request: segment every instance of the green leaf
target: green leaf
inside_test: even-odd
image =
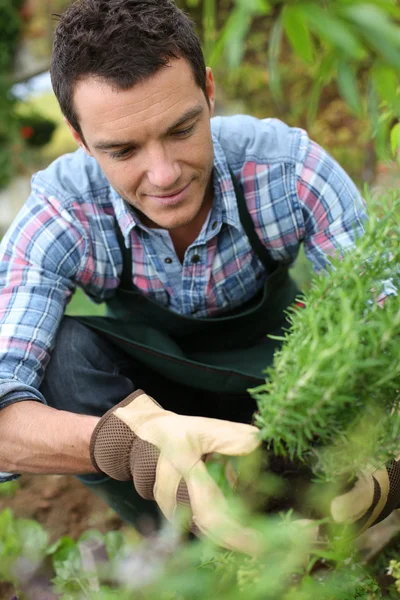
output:
[[[97,540],[101,542],[104,542],[104,536],[100,531],[93,529],[89,529],[82,533],[82,534],[79,538],[78,543],[81,542],[89,540]]]
[[[58,551],[56,553],[53,557],[53,567],[57,577],[67,582],[74,579],[78,579],[81,577],[82,569],[81,559],[79,550],[77,546],[73,545],[74,546],[65,546]]]
[[[345,61],[341,61],[338,66],[338,85],[341,96],[346,102],[355,114],[360,116],[362,112],[362,101],[357,80],[357,74],[355,68]]]
[[[117,560],[121,557],[122,558],[127,550],[126,540],[123,534],[119,531],[108,531],[104,536],[104,541],[108,555],[111,560]]]
[[[280,48],[281,50],[282,32],[283,32],[281,19],[278,19],[274,24],[271,30],[268,57],[269,85],[272,93],[276,100],[280,100],[282,97],[282,93],[280,77],[279,62]]]
[[[46,555],[50,556],[65,548],[69,548],[73,546],[76,546],[76,542],[69,536],[62,536],[62,537],[48,547],[46,551]]]
[[[238,11],[236,16],[235,29],[234,27],[235,35],[227,36],[226,45],[226,50],[229,67],[234,70],[239,67],[245,51],[245,46],[246,38],[250,28],[251,22],[251,16],[247,13],[243,11]]]
[[[14,480],[12,481],[5,482],[0,484],[0,496],[13,497],[18,490],[19,488],[19,482]]]
[[[217,39],[212,48],[209,55],[206,59],[211,68],[217,66],[228,46],[231,40],[235,39],[237,29],[240,27],[241,17],[241,11],[237,9],[231,12]],[[237,49],[233,51],[237,53]],[[232,52],[232,45],[231,50]]]
[[[0,577],[6,577],[9,565],[21,554],[21,540],[16,531],[16,521],[11,510],[9,509],[4,509],[0,514]]]
[[[45,551],[48,543],[48,534],[38,522],[30,519],[16,519],[16,531],[21,541],[22,555],[33,560],[39,560],[45,555]]]
[[[389,19],[386,10],[381,9],[377,6],[370,3],[361,4],[356,3],[343,9],[342,14],[360,27],[360,29],[383,38],[390,44],[394,46],[400,47],[400,30],[399,26]]]
[[[400,149],[400,123],[397,123],[392,129],[390,133],[391,150],[394,157],[396,157]]]
[[[356,26],[368,45],[373,48],[376,53],[383,58],[383,60],[397,70],[400,70],[400,28],[398,24],[388,18],[385,10],[380,9],[376,6],[369,4],[356,4],[353,6],[348,6],[342,9],[343,16],[353,22]]]
[[[271,6],[268,0],[236,0],[236,4],[238,8],[253,15],[265,15],[269,13],[271,9]]]
[[[271,9],[270,3],[266,0],[236,0],[236,5],[234,9],[230,11],[229,15],[219,34],[212,44],[208,44],[206,60],[211,67],[216,67],[226,52],[227,54],[230,68],[234,69],[238,67],[245,51],[245,45],[246,37],[250,29],[251,23],[253,18],[258,15],[268,15]]]
[[[364,33],[369,43],[375,50],[378,55],[382,57],[382,59],[398,71],[400,71],[400,52],[388,42],[386,38],[377,34],[370,34],[367,32]]]
[[[364,48],[360,41],[346,21],[330,14],[328,10],[324,10],[313,4],[308,4],[306,10],[306,15],[311,28],[320,36],[321,40],[332,44],[342,51],[350,59],[361,60],[365,57],[366,53]]]
[[[300,6],[292,5],[284,6],[282,13],[283,26],[286,33],[295,53],[306,62],[312,63],[314,59],[314,49],[307,21]]]
[[[204,0],[203,7],[203,18],[204,40],[204,52],[206,60],[210,54],[216,38],[216,0]]]
[[[400,102],[398,92],[399,81],[397,72],[391,67],[385,64],[376,64],[371,71],[371,76],[377,91],[381,99],[386,102],[396,112],[400,112]]]
[[[368,82],[367,91],[367,110],[370,122],[371,122],[373,136],[375,137],[379,124],[379,99],[376,90],[375,86],[370,75]]]

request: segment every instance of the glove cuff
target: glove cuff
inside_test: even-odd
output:
[[[118,408],[122,408],[135,401],[136,398],[144,393],[142,390],[136,390],[122,401],[105,413],[96,426],[92,434],[90,442],[90,455],[91,461],[96,470],[109,476],[114,479],[122,481],[126,481],[132,478],[130,462],[131,453],[135,451],[135,446],[141,442],[127,424],[126,424],[114,414]]]

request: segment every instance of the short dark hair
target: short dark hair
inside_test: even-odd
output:
[[[195,31],[193,21],[170,0],[77,0],[69,6],[63,15],[59,16],[60,21],[55,33],[50,71],[53,88],[63,114],[78,133],[83,136],[73,102],[74,87],[80,80],[91,76],[103,79],[118,89],[125,90],[155,74],[161,68],[167,66],[170,60],[176,58],[185,58],[191,67],[196,84],[202,89],[206,97],[206,67],[200,41]]]

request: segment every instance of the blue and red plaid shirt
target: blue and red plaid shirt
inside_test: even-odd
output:
[[[109,184],[96,161],[81,150],[61,157],[47,168],[33,177],[31,195],[0,245],[0,407],[25,399],[46,400],[38,391],[66,305],[78,285],[95,301],[100,302],[111,298],[119,284],[122,267],[122,258],[116,235],[115,217],[133,254],[133,278],[136,286],[161,304],[181,314],[206,317],[242,304],[256,293],[268,275],[253,252],[241,224],[228,164],[242,185],[249,210],[260,238],[275,259],[290,265],[296,260],[301,242],[316,271],[324,270],[329,263],[328,255],[352,247],[356,236],[362,234],[366,207],[356,187],[339,165],[302,130],[289,127],[275,119],[262,120],[240,116],[212,118],[214,149],[214,204],[203,229],[186,252],[183,264],[179,262],[167,231],[146,228]]]

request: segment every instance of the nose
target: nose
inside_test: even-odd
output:
[[[181,175],[181,168],[178,161],[172,156],[168,152],[166,148],[160,145],[149,151],[147,159],[148,157],[147,177],[151,185],[161,190],[173,190]]]

